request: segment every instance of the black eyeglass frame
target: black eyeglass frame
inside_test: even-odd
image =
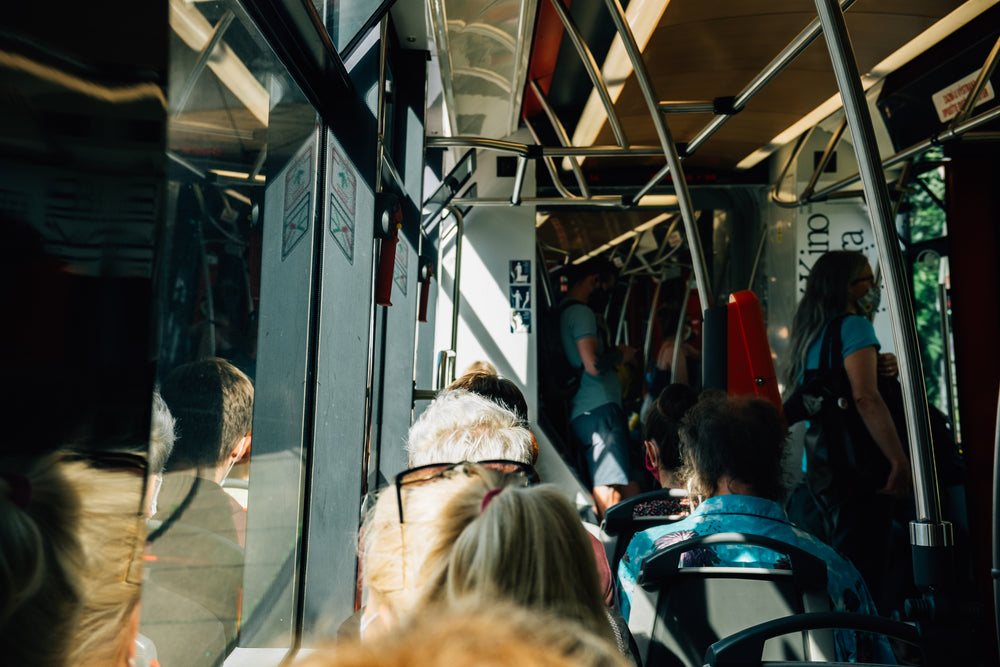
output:
[[[407,469],[397,474],[394,479],[396,494],[398,515],[400,526],[404,523],[402,504],[402,488],[409,485],[432,481],[443,477],[449,472],[463,466],[478,466],[507,475],[522,473],[529,484],[536,484],[541,481],[533,465],[518,461],[506,459],[492,459],[480,461],[464,461],[452,463],[434,463]],[[407,479],[407,477],[424,470],[430,471],[432,469],[439,469],[432,474],[415,479]]]

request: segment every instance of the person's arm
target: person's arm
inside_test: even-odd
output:
[[[879,492],[890,495],[901,495],[907,493],[911,484],[911,475],[909,459],[903,449],[891,415],[877,388],[877,376],[878,360],[875,346],[868,346],[851,353],[844,359],[844,367],[848,377],[857,410],[870,434],[882,452],[890,462],[890,472],[885,485]]]
[[[598,339],[594,337],[579,338],[576,342],[577,348],[585,371],[592,376],[596,376],[600,373],[598,352],[599,348]]]
[[[679,350],[677,367],[673,371],[671,375],[671,383],[689,384],[688,372],[686,358],[687,358],[688,346],[682,343]],[[674,351],[675,345],[673,341],[667,341],[662,344],[658,355],[657,364],[657,368],[664,371],[671,369],[674,355]]]

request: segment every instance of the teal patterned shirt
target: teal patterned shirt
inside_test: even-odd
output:
[[[773,501],[757,497],[741,495],[720,495],[705,500],[685,519],[639,532],[633,537],[618,567],[618,599],[622,615],[628,619],[637,576],[644,560],[661,548],[692,537],[723,532],[751,534],[771,538],[797,547],[825,561],[828,571],[828,592],[833,610],[877,614],[873,600],[861,576],[850,562],[822,541],[792,524],[782,508]],[[789,568],[787,556],[764,547],[736,544],[697,548],[685,553],[680,564],[691,567],[720,566],[731,567],[758,567]],[[837,629],[835,638],[838,660],[896,664],[894,655],[885,637]]]

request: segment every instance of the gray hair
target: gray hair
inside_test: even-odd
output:
[[[488,399],[464,390],[451,390],[440,393],[409,429],[407,448],[411,467],[434,463],[504,459],[532,463],[534,453],[531,433],[515,413]]]
[[[149,474],[154,475],[163,473],[174,446],[175,438],[175,420],[157,388],[153,393],[150,429],[148,462]]]

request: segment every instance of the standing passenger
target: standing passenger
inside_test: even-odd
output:
[[[830,323],[840,315],[841,358],[833,361],[834,370],[841,364],[846,374],[853,403],[837,420],[846,423],[852,416],[858,417],[872,440],[868,443],[856,442],[858,448],[870,445],[873,457],[879,457],[889,472],[873,478],[874,470],[850,470],[832,463],[847,458],[847,442],[830,443],[829,451],[818,456],[808,456],[807,486],[799,489],[788,504],[792,519],[821,537],[853,561],[871,588],[876,589],[883,581],[887,572],[894,498],[908,492],[911,482],[909,460],[904,450],[891,413],[879,391],[878,375],[896,375],[896,358],[890,354],[879,354],[880,345],[871,322],[879,305],[880,295],[871,266],[861,252],[833,251],[825,254],[816,261],[807,280],[805,292],[794,317],[790,342],[791,366],[787,375],[787,386],[793,387],[802,382],[805,371],[820,368],[821,344]],[[815,503],[819,511],[802,511]]]
[[[566,299],[576,302],[563,308],[561,319],[561,336],[565,354],[572,365],[583,369],[580,387],[572,399],[571,430],[586,457],[598,518],[602,517],[607,508],[639,492],[638,484],[630,479],[628,426],[621,405],[621,390],[615,370],[616,365],[634,358],[635,351],[631,348],[608,349],[598,329],[597,318],[587,303],[591,298],[605,295],[613,283],[615,274],[612,265],[605,260],[592,260],[586,264],[574,267],[570,274]]]

